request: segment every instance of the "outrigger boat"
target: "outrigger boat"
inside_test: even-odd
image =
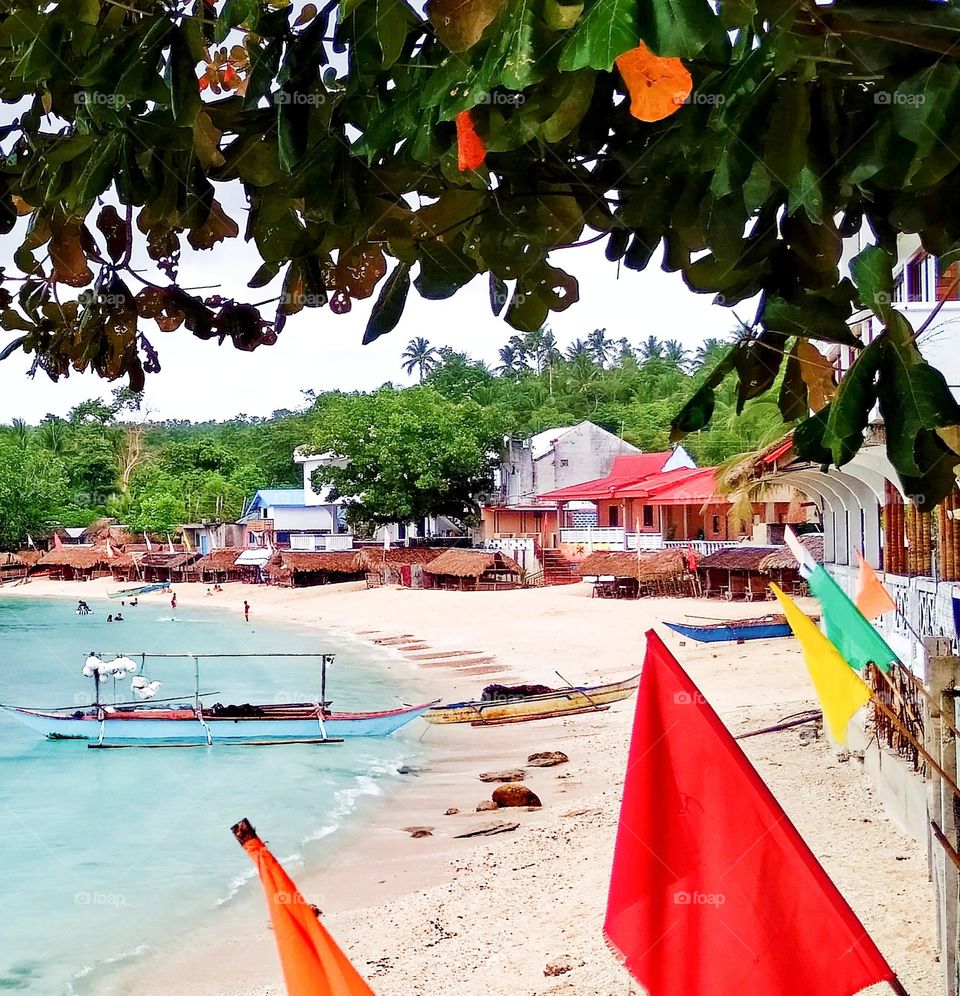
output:
[[[666,622],[663,624],[682,636],[701,642],[716,642],[767,639],[786,637],[791,635],[791,630],[784,615],[773,614],[750,619],[724,621],[719,621],[705,625],[696,625]]]
[[[156,583],[146,584],[131,588],[108,593],[108,598],[115,599],[136,598],[143,594],[166,589],[170,587],[169,582]]]
[[[485,691],[486,698],[432,707],[422,715],[431,724],[469,723],[474,726],[501,725],[608,710],[611,704],[629,698],[638,688],[639,674],[619,682],[592,686],[574,686],[564,689],[549,689],[528,694],[505,686],[489,686]]]
[[[131,690],[142,700],[153,696],[161,684],[156,681],[148,682],[142,672],[145,664],[138,665],[126,655],[119,655],[108,661],[93,655],[87,658],[83,674],[94,679],[95,699],[91,706],[42,709],[0,704],[0,708],[51,740],[83,740],[90,748],[200,746],[218,744],[259,745],[302,743],[319,744],[341,743],[345,737],[376,737],[390,735],[426,712],[439,701],[379,711],[359,712],[332,711],[326,697],[326,669],[334,655],[298,654],[142,655],[143,662],[148,657],[192,657],[198,683],[191,702],[176,698],[153,701],[125,701],[108,704],[101,701],[101,687],[106,680],[131,676]],[[322,664],[321,695],[316,702],[205,706],[202,700],[218,693],[199,691],[199,657],[320,657]]]

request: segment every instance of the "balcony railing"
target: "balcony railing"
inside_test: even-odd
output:
[[[564,528],[560,530],[560,543],[573,544],[594,548],[623,551],[654,551],[669,548],[690,548],[702,555],[708,555],[722,549],[741,545],[741,541],[669,540],[664,540],[660,534],[628,532],[618,527],[600,527],[596,528]]]

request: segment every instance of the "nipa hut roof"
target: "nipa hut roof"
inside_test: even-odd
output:
[[[742,545],[740,546],[723,548],[702,559],[699,564],[700,569],[712,569],[756,571],[761,570],[761,562],[771,554],[778,552],[779,548]]]
[[[340,551],[293,551],[283,550],[276,553],[267,566],[272,570],[299,572],[318,572],[356,574],[362,573],[364,569],[360,552],[356,550]]]
[[[380,570],[384,564],[395,567],[413,564],[428,564],[442,554],[443,550],[426,547],[398,547],[385,550],[382,546],[361,548],[360,552],[364,569],[370,571]]]
[[[234,566],[237,559],[242,551],[236,548],[221,548],[213,550],[201,558],[196,565],[197,571],[227,571]]]
[[[760,563],[760,570],[767,572],[774,570],[796,570],[800,566],[788,546],[784,546],[763,558]],[[802,544],[819,564],[823,562],[824,544],[822,535],[812,535],[802,539]]]
[[[9,552],[0,554],[0,566],[34,566],[41,558],[42,554],[38,551],[30,549],[26,549],[16,552]]]
[[[499,571],[518,575],[522,573],[522,569],[516,560],[498,551],[449,548],[423,567],[424,572],[435,575],[459,577],[479,577],[488,571]]]
[[[100,567],[109,567],[111,563],[105,548],[83,547],[66,547],[61,550],[51,550],[44,554],[37,563],[39,567],[68,567],[78,570],[88,570]]]
[[[176,569],[190,564],[197,558],[199,554],[188,552],[177,552],[171,553],[167,551],[148,553],[139,557],[140,566],[157,567],[165,567],[171,569]]]
[[[638,554],[629,552],[613,551],[594,551],[578,566],[582,576],[610,576],[618,578],[634,578],[642,581],[671,578],[683,574],[686,568],[686,555],[678,550],[662,550]]]

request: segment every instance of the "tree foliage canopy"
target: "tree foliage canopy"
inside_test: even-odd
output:
[[[53,5],[11,0],[0,13],[0,99],[12,108],[0,170],[0,232],[13,233],[20,276],[4,280],[1,325],[15,335],[0,356],[22,347],[53,379],[82,368],[141,387],[160,359],[141,322],[251,349],[274,341],[290,314],[327,305],[337,315],[377,293],[365,342],[395,328],[411,287],[427,299],[447,298],[480,274],[489,281],[491,308],[517,330],[531,332],[578,300],[577,278],[557,264],[559,250],[602,235],[610,261],[641,271],[662,244],[663,266],[728,307],[760,295],[752,335],[739,343],[675,420],[677,436],[707,424],[722,377],[736,375],[741,406],[774,384],[791,336],[862,347],[847,325],[853,312],[870,307],[887,326],[882,336],[863,350],[848,387],[798,433],[802,451],[825,464],[850,458],[873,402],[886,412],[890,458],[912,492],[935,501],[952,481],[953,455],[937,430],[960,422],[960,413],[939,373],[922,362],[911,330],[889,305],[897,234],[914,233],[945,263],[960,257],[960,114],[960,7],[935,0],[820,4],[807,0],[583,0],[428,0],[424,13],[402,0],[332,0],[321,8],[278,0],[172,0],[168,3],[63,0]],[[224,249],[241,231],[263,260],[249,286],[276,287],[277,314],[263,314],[251,304],[190,293],[177,283],[181,239],[195,249]],[[851,280],[839,272],[841,242],[865,222],[878,243],[857,260]],[[811,398],[796,347],[787,366],[786,415],[795,417]],[[244,219],[224,193],[231,186],[243,195]],[[143,276],[146,256],[158,272]]]

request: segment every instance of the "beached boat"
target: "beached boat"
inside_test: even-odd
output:
[[[356,712],[332,711],[326,696],[326,671],[334,656],[330,654],[233,654],[199,655],[137,653],[139,664],[127,654],[88,656],[82,674],[93,679],[95,700],[89,705],[44,709],[0,704],[0,709],[51,740],[87,740],[90,747],[168,746],[194,746],[218,744],[261,745],[291,743],[337,743],[348,737],[380,737],[390,735],[428,711],[437,701],[384,710]],[[200,661],[205,657],[317,657],[321,663],[321,689],[315,702],[226,705],[206,705],[202,700],[221,693],[200,691]],[[196,686],[192,695],[151,701],[162,683],[148,680],[144,672],[148,658],[188,657],[194,661]],[[102,700],[102,689],[128,678],[133,700],[109,703]]]
[[[511,694],[510,689],[505,689],[480,700],[455,703],[432,707],[422,715],[431,724],[470,723],[475,726],[499,725],[608,710],[611,704],[629,698],[638,688],[639,674],[619,682],[593,686],[579,686],[562,689],[552,689],[535,694]]]
[[[739,620],[723,621],[702,625],[695,625],[667,622],[663,624],[682,636],[701,642],[716,642],[767,639],[786,637],[791,636],[791,630],[784,615],[771,614],[763,617]]]

